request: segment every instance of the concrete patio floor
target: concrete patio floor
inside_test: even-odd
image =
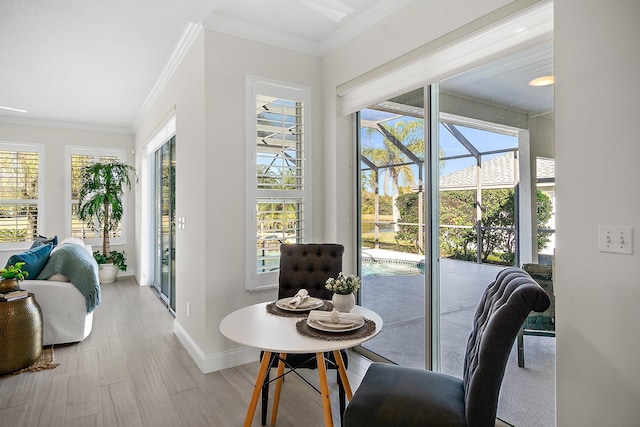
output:
[[[403,366],[424,367],[425,339],[425,301],[424,276],[420,274],[409,274],[405,271],[403,276],[364,276],[362,287],[362,304],[380,314],[385,323],[384,328],[378,336],[365,344],[366,348]],[[515,345],[511,353],[502,386],[498,412],[499,418],[517,427],[546,427],[555,425],[555,338],[525,336],[525,369],[517,366],[517,353]],[[440,260],[440,293],[441,371],[458,377],[462,376],[465,346],[471,327],[473,315],[483,291],[503,267],[445,259]],[[375,253],[375,259],[386,254]]]

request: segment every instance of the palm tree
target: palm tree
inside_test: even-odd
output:
[[[405,184],[405,186],[414,187],[416,183],[412,165],[416,165],[420,169],[424,160],[423,120],[412,120],[397,121],[392,127],[385,124],[379,123],[374,127],[369,126],[366,131],[369,136],[377,132],[383,135],[384,148],[364,147],[361,153],[380,168],[384,174],[383,191],[386,195],[389,179],[391,179],[392,189],[391,194],[393,201],[393,219],[396,224],[399,219],[399,212],[395,202],[400,192],[400,183]]]

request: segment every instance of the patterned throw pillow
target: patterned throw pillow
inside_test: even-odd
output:
[[[30,249],[32,249],[49,244],[53,247],[57,246],[58,242],[58,236],[56,235],[55,237],[49,238],[44,236],[40,236],[36,237]]]

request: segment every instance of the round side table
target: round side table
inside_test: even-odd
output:
[[[29,293],[28,297],[11,301],[0,301],[0,375],[4,375],[32,365],[39,359],[42,351],[42,317],[41,310],[33,294]]]

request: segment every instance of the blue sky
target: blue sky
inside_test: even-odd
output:
[[[500,134],[461,126],[457,126],[458,130],[481,152],[512,148],[517,148],[518,144],[517,137]],[[441,125],[439,128],[439,143],[444,157],[468,154],[468,152],[453,136],[450,132]],[[453,172],[473,165],[476,161],[472,158],[464,158],[466,159],[447,160],[440,174],[445,175]],[[361,143],[363,147],[368,146],[378,148],[384,147],[382,135],[378,132],[371,134],[362,129],[361,132]],[[361,118],[364,122],[366,120],[377,121],[398,116],[394,114],[375,110],[366,109],[361,111]],[[390,120],[386,122],[391,128],[397,121],[410,120],[422,120],[410,117],[402,117]],[[501,154],[483,156],[484,161],[488,160]],[[387,189],[386,194],[390,194],[390,189]],[[383,177],[381,176],[380,186],[382,182]]]

